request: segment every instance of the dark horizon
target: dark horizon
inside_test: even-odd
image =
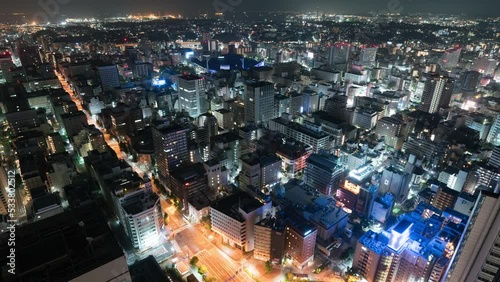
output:
[[[103,1],[93,0],[82,1],[70,0],[58,0],[64,4],[59,4],[59,14],[71,17],[88,17],[106,14],[112,15],[134,13],[178,14],[188,17],[193,17],[203,13],[213,14],[217,11],[229,12],[260,11],[278,11],[311,12],[318,10],[323,13],[366,14],[376,12],[387,12],[407,14],[412,13],[455,14],[465,14],[469,16],[500,16],[500,2],[491,0],[482,1],[482,5],[472,1],[461,0],[457,1],[449,0],[441,0],[437,3],[432,0],[374,0],[356,0],[350,1],[328,0],[315,0],[311,1],[291,0],[286,1],[282,0],[269,1],[259,0],[250,1],[246,0],[189,0],[184,2],[168,0],[164,1],[155,0],[139,2],[130,0],[114,1],[107,0]],[[19,0],[4,6],[4,13],[25,13],[29,15],[39,12],[46,12],[39,3],[52,2],[48,1],[33,2],[29,0]]]

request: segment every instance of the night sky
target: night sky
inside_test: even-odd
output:
[[[422,12],[456,14],[463,13],[473,16],[500,16],[500,1],[496,0],[370,0],[352,0],[348,1],[342,0],[254,0],[187,0],[181,1],[163,0],[58,0],[1,0],[3,12],[23,12],[32,13],[44,10],[38,3],[57,1],[65,3],[60,5],[61,13],[71,16],[94,16],[106,12],[114,14],[136,12],[159,12],[173,14],[182,14],[189,17],[195,16],[202,12],[215,13],[214,3],[218,1],[225,4],[232,3],[236,11],[260,11],[269,10],[292,11],[315,11],[318,7],[321,11],[328,12],[363,14],[391,10],[400,11],[404,13]]]

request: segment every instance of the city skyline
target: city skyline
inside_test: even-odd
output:
[[[300,0],[292,0],[286,1],[282,0],[269,2],[261,0],[253,1],[237,0],[239,1],[215,0],[211,1],[193,0],[186,3],[170,0],[153,0],[139,3],[131,0],[123,0],[118,3],[109,0],[103,1],[91,0],[83,2],[69,0],[53,2],[58,4],[53,5],[51,1],[39,1],[36,5],[26,0],[20,0],[5,6],[4,13],[25,13],[29,16],[41,11],[54,11],[57,16],[80,17],[114,16],[122,14],[132,14],[145,13],[181,15],[185,17],[196,17],[202,14],[212,14],[218,12],[230,13],[235,12],[241,13],[247,11],[268,11],[313,12],[320,11],[320,13],[365,15],[372,13],[399,13],[403,14],[418,13],[445,14],[453,15],[462,14],[469,16],[482,16],[495,17],[499,16],[500,4],[492,0],[485,0],[478,2],[463,0],[459,1],[447,0],[437,2],[430,0],[379,0],[375,1],[363,0],[348,1],[334,0],[315,0],[305,3]]]
[[[282,282],[305,281],[342,282],[500,282],[500,27],[498,19],[472,16],[483,4],[468,2],[397,1],[307,2],[216,0],[212,2],[191,1],[187,3],[151,2],[141,3],[100,1],[52,0],[31,5],[35,15],[9,14],[0,25],[0,253],[3,281],[188,282]],[[444,10],[449,13],[468,10],[469,15],[436,14]],[[275,9],[291,9],[309,12],[271,12]],[[417,9],[432,10],[433,14],[413,14]],[[176,7],[163,11],[155,5]]]

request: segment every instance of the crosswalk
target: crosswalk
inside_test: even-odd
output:
[[[200,260],[199,265],[205,265],[208,270],[207,277],[214,277],[218,281],[222,281],[247,282],[253,282],[254,280],[247,275],[242,266],[230,260],[225,259],[223,256],[216,251],[211,251],[203,250],[196,255]]]

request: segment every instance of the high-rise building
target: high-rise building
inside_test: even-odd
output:
[[[330,136],[321,130],[323,126],[312,123],[313,122],[304,121],[303,125],[293,122],[289,122],[281,118],[274,118],[269,123],[269,128],[274,131],[277,131],[289,138],[291,138],[308,145],[312,147],[315,154],[321,151],[329,151],[331,148]]]
[[[12,82],[13,78],[11,72],[10,73],[10,68],[14,67],[11,56],[11,53],[7,51],[3,52],[2,51],[0,47],[0,84],[8,82]]]
[[[259,260],[266,261],[276,261],[280,262],[283,258],[284,254],[285,238],[285,224],[281,217],[273,217],[269,216],[255,224],[255,233],[254,235],[255,241],[254,258]]]
[[[466,225],[467,217],[458,213],[452,214],[438,210],[421,203],[413,213],[403,215],[398,223],[384,231],[377,233],[370,230],[360,237],[355,251],[353,265],[368,282],[379,281],[426,281],[439,282],[444,280],[444,274],[458,245],[457,243]],[[462,280],[450,280],[454,281],[464,281]]]
[[[287,222],[285,230],[285,255],[290,256],[294,265],[302,269],[306,264],[314,259],[314,253],[316,242],[317,232],[317,228],[311,224],[304,221],[295,220]]]
[[[327,52],[327,57],[328,65],[333,68],[337,68],[343,65],[347,65],[349,58],[350,48],[351,48],[350,44],[342,43],[338,43],[328,47]]]
[[[301,171],[302,173],[306,166],[306,161],[312,153],[312,148],[309,146],[302,143],[296,142],[292,140],[286,140],[278,146],[276,154],[282,161],[282,167],[283,177],[291,179],[296,177],[294,176]]]
[[[404,142],[404,136],[403,132],[404,122],[401,116],[395,115],[391,117],[384,117],[377,121],[376,128],[375,132],[379,138],[384,138],[385,144],[396,149],[396,150],[400,150]]]
[[[420,106],[420,110],[433,114],[438,112],[440,108],[445,108],[449,106],[454,85],[453,79],[441,75],[435,74],[429,74],[425,83],[424,91],[422,97],[422,102]]]
[[[198,125],[201,129],[202,127],[206,133],[206,138],[203,139],[205,140],[197,140],[199,141],[203,141],[207,143],[210,143],[211,138],[212,138],[218,134],[218,122],[217,118],[213,115],[208,113],[207,113],[200,115],[198,118]]]
[[[404,202],[407,198],[409,193],[409,185],[411,180],[411,176],[410,174],[395,167],[391,166],[383,170],[382,176],[380,180],[380,186],[379,191],[381,194],[390,193],[395,196],[395,202],[400,203]]]
[[[495,120],[494,120],[487,137],[487,142],[492,144],[495,146],[500,146],[500,114],[497,114]]]
[[[194,75],[191,74],[187,75],[183,75],[178,77],[179,89],[179,100],[180,110],[188,113],[190,117],[195,118],[202,114],[207,112],[208,108],[208,104],[205,91],[206,91],[206,83],[204,78]]]
[[[239,177],[240,187],[245,188],[252,186],[265,194],[269,194],[271,187],[278,183],[280,179],[279,176],[281,169],[281,159],[273,154],[271,154],[260,158],[249,154],[241,158],[241,171]]]
[[[469,185],[471,181],[470,172],[468,171],[449,166],[439,173],[438,180],[442,183],[446,184],[447,187],[460,192],[465,188],[467,190]]]
[[[155,152],[155,158],[160,181],[167,183],[169,178],[170,172],[184,163],[189,162],[188,139],[188,130],[178,125],[161,124],[153,126],[153,140]]]
[[[447,208],[453,208],[460,192],[457,191],[449,188],[444,185],[440,185],[436,194],[432,202],[432,205],[437,208],[441,210],[443,210]]]
[[[474,190],[478,188],[482,184],[486,190],[490,191],[495,191],[496,188],[497,190],[497,185],[500,181],[500,171],[499,167],[493,166],[488,164],[480,163],[477,167],[477,181],[476,186]],[[470,194],[474,193],[474,191],[468,191]]]
[[[446,149],[442,145],[427,139],[418,139],[409,137],[407,141],[403,144],[402,151],[408,154],[414,154],[417,158],[422,159],[431,160],[438,159],[442,159]]]
[[[172,171],[171,174],[170,188],[172,192],[177,198],[181,200],[181,203],[184,210],[188,210],[188,203],[207,190],[208,185],[207,181],[206,172],[204,167],[202,163],[197,163],[181,167]]]
[[[305,183],[309,186],[317,190],[326,195],[331,195],[339,185],[342,179],[343,170],[337,166],[337,161],[336,157],[315,154],[311,154],[306,161],[306,166],[304,174]]]
[[[156,193],[152,192],[152,185],[150,181],[143,184],[141,188],[134,191],[128,191],[125,188],[121,193],[115,190],[113,200],[119,204],[118,211],[120,219],[124,226],[125,231],[131,240],[134,247],[143,250],[152,247],[156,247],[158,243],[158,236],[161,234],[163,225],[163,214],[161,208],[160,201]]]
[[[488,164],[493,167],[500,168],[500,146],[496,146],[493,150],[492,154],[489,160]]]
[[[453,261],[448,272],[446,274],[446,281],[459,281],[463,282],[484,281],[500,281],[500,202],[499,195],[489,192],[481,191],[473,208],[466,230],[458,243],[458,247],[452,258]]]
[[[23,110],[8,112],[5,116],[9,125],[12,134],[15,135],[19,134],[24,131],[31,130],[39,126],[39,121],[36,110],[32,109]]]
[[[254,81],[245,85],[245,123],[252,122],[258,124],[263,123],[267,123],[271,119],[275,117],[274,104],[274,97],[275,93],[274,86],[272,83],[264,81]]]
[[[325,101],[324,111],[328,113],[328,115],[340,120],[345,120],[345,114],[347,106],[347,96],[337,95],[335,95]]]
[[[278,117],[282,117],[280,116],[284,113],[290,114],[291,105],[291,101],[290,97],[283,95],[277,95],[276,94],[274,104],[275,102],[275,116]]]
[[[234,120],[234,114],[233,112],[226,109],[220,109],[213,112],[213,114],[217,120],[218,126],[224,129],[231,130],[235,127]]]
[[[24,44],[20,43],[16,48],[18,57],[23,67],[36,66],[38,66],[42,64],[42,62],[39,51],[40,49],[36,46],[28,46]]]
[[[212,204],[210,208],[210,214],[212,230],[222,236],[224,242],[245,252],[254,251],[254,224],[265,218],[267,214],[271,209],[271,202],[263,204],[248,194],[244,193],[237,193],[221,199]]]
[[[353,114],[352,121],[352,125],[353,125],[361,129],[370,130],[374,128],[376,126],[380,112],[374,109],[365,107],[356,107],[356,108]]]
[[[372,47],[370,48],[363,48],[361,49],[359,58],[358,63],[359,64],[363,66],[370,66],[375,65],[378,48],[376,47]]]
[[[97,72],[101,83],[102,89],[103,91],[112,90],[116,87],[120,87],[120,79],[118,70],[116,65],[109,65],[107,66],[98,66],[97,68]]]

